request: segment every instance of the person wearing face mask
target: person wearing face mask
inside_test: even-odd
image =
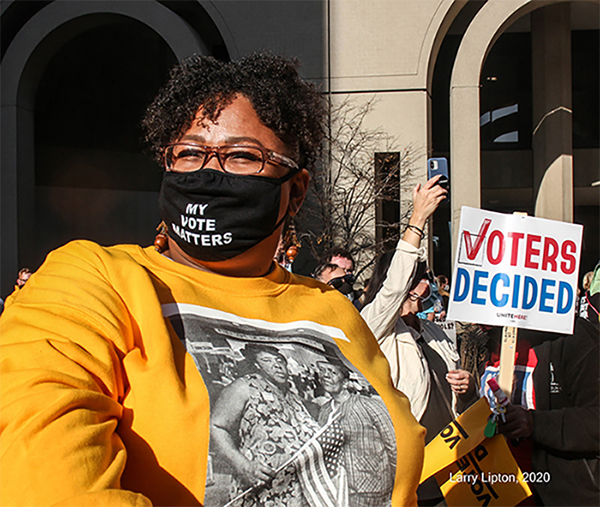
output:
[[[260,356],[262,378],[245,376],[238,370],[251,343],[269,346],[285,354],[289,375],[308,374],[315,359],[324,355],[340,357],[381,398],[398,462],[385,470],[384,505],[414,505],[422,465],[424,431],[411,414],[407,398],[390,385],[388,364],[371,332],[349,302],[333,288],[286,271],[273,260],[284,224],[302,205],[323,139],[326,111],[321,93],[298,76],[296,62],[261,52],[237,62],[222,62],[210,57],[192,56],[177,65],[147,112],[142,125],[152,153],[165,170],[158,203],[163,224],[154,246],[122,245],[104,247],[89,241],[74,241],[51,253],[25,289],[10,296],[0,321],[2,422],[0,470],[0,494],[5,505],[112,505],[116,506],[183,505],[245,505],[299,506],[316,505],[312,493],[337,497],[336,485],[307,481],[282,498],[270,490],[285,487],[284,482],[306,476],[308,463],[275,442],[284,436],[268,425],[311,421],[302,407],[294,417],[282,399],[305,399],[294,383],[283,382],[283,372],[266,381],[267,362],[278,358]],[[241,405],[259,412],[262,426],[272,432],[264,442],[251,441],[261,430],[240,422]],[[320,434],[309,431],[294,433],[294,449],[302,450]],[[230,496],[233,480],[241,475],[248,488],[237,501]],[[288,453],[290,461],[274,469],[272,453]],[[239,448],[238,424],[244,427],[244,445]],[[329,504],[323,497],[316,504]]]
[[[413,190],[413,212],[403,238],[398,243],[395,250],[385,253],[377,260],[367,291],[361,314],[373,332],[390,364],[392,384],[408,396],[413,414],[426,429],[426,445],[451,421],[478,398],[473,377],[466,371],[459,369],[459,355],[454,344],[442,330],[423,313],[433,308],[438,295],[432,275],[425,261],[425,252],[420,246],[424,225],[448,192],[436,184],[438,177],[433,177],[422,186],[418,184]],[[440,505],[443,500],[443,496],[435,480],[431,477],[418,488],[418,505]]]
[[[413,212],[406,231],[394,250],[381,256],[375,266],[361,314],[373,332],[390,363],[392,380],[395,386],[409,397],[412,413],[427,429],[426,443],[430,441],[456,414],[477,396],[472,376],[459,368],[459,356],[453,343],[438,326],[428,320],[418,318],[434,306],[437,294],[433,278],[425,262],[425,252],[420,246],[425,222],[445,197],[447,191],[435,183],[437,179],[433,178],[422,186],[418,184],[413,191]]]
[[[434,322],[437,317],[441,319],[445,318],[445,312],[444,307],[437,284],[434,282],[434,278],[432,273],[429,269],[426,274],[430,289],[427,299],[423,301],[423,307],[426,309],[416,314],[420,319],[427,320]]]
[[[326,263],[318,266],[313,273],[314,278],[336,289],[352,302],[355,300],[353,286],[355,280],[353,275],[351,273],[347,273],[345,269],[333,263]]]

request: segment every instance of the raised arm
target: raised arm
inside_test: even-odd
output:
[[[413,189],[412,199],[413,201],[413,211],[407,228],[402,239],[416,248],[419,248],[423,237],[423,233],[418,231],[423,231],[427,221],[447,195],[447,190],[436,184],[440,177],[439,175],[430,179],[422,186],[418,183]]]
[[[365,320],[380,343],[391,331],[396,323],[401,305],[405,299],[418,261],[425,259],[425,252],[421,247],[421,243],[424,233],[422,232],[427,220],[446,196],[448,191],[436,184],[440,176],[436,176],[428,181],[422,186],[418,183],[413,190],[413,211],[407,228],[402,238],[398,243],[382,287],[377,293],[372,301],[361,310],[361,315]]]

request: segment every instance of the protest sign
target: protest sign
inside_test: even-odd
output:
[[[434,319],[434,323],[444,331],[444,332],[452,342],[456,348],[457,345],[455,321],[449,320],[445,318],[440,318],[437,314]]]
[[[422,472],[421,482],[449,466],[465,454],[471,451],[484,440],[484,429],[491,412],[486,398],[481,398],[466,411],[448,424],[426,447]]]
[[[527,484],[502,435],[497,435],[490,439],[485,437],[484,430],[491,412],[486,398],[482,398],[457,418],[450,422],[425,448],[424,463],[421,478],[421,483],[433,475],[440,488],[449,507],[485,505],[507,506],[516,505],[526,497],[531,495],[531,491]]]
[[[481,506],[514,506],[531,495],[531,491],[506,442],[502,435],[497,435],[490,439],[486,439],[474,449],[464,455],[449,467],[439,472],[435,476],[448,507]]]
[[[506,326],[558,332],[570,334],[573,329],[583,226],[521,215],[509,215],[472,208],[463,207],[449,304],[448,319],[498,326]]]

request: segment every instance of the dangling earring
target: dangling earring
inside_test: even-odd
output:
[[[154,246],[157,252],[162,253],[167,250],[168,244],[167,227],[165,223],[161,222],[156,229],[158,233],[155,238],[154,242]]]
[[[290,262],[293,263],[297,255],[300,248],[301,244],[297,237],[296,232],[295,225],[291,222],[287,231],[285,235],[284,244],[288,247],[286,251],[286,255]]]

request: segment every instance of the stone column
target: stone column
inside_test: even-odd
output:
[[[533,135],[532,144],[534,174],[535,216],[569,222],[573,221],[573,168],[572,123],[571,56],[571,38],[570,5],[566,3],[560,3],[535,10],[531,14],[532,62]]]

